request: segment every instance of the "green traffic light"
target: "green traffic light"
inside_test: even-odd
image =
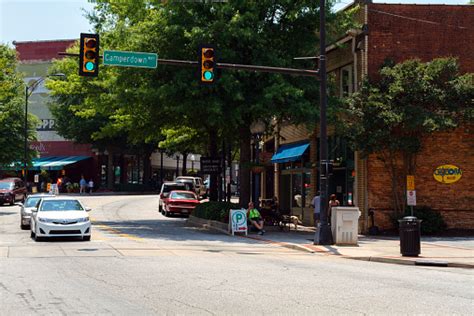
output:
[[[95,65],[94,63],[89,61],[89,63],[88,61],[85,65],[86,70],[91,71],[93,71],[95,69]]]
[[[203,74],[204,79],[208,81],[212,80],[214,76],[213,72],[209,71],[205,71]]]

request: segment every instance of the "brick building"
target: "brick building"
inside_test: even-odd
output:
[[[348,30],[347,35],[327,47],[327,66],[328,78],[332,78],[336,84],[337,93],[341,98],[357,91],[363,78],[367,76],[372,80],[377,80],[379,70],[386,60],[401,62],[408,59],[417,58],[426,62],[435,58],[453,56],[458,58],[461,72],[474,72],[474,33],[472,29],[474,22],[474,5],[425,5],[373,3],[369,0],[360,0],[345,9],[357,8],[355,18],[360,24],[360,28]],[[474,145],[473,126],[464,126],[454,131],[439,133],[426,137],[415,174],[417,205],[426,205],[441,212],[450,228],[474,229],[474,195],[469,188],[474,187]],[[343,139],[339,138],[329,129],[329,158],[335,161],[334,175],[329,184],[329,193],[335,193],[343,204],[353,203],[361,209],[360,229],[365,232],[369,225],[368,209],[375,209],[375,223],[383,229],[391,228],[390,175],[373,155],[364,159],[347,147]],[[311,131],[287,123],[277,127],[280,137],[268,142],[275,145],[274,151],[280,154],[292,146],[305,143],[309,145],[299,156],[278,161],[263,177],[262,185],[264,196],[278,195],[283,208],[290,208],[293,214],[297,215],[309,225],[313,220],[309,202],[314,193],[317,182],[317,129]],[[461,180],[451,184],[441,183],[435,180],[433,173],[441,165],[454,165],[462,170]],[[267,190],[273,184],[273,190]]]

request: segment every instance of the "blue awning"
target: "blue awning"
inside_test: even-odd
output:
[[[277,151],[273,156],[271,160],[272,163],[282,163],[300,160],[302,155],[303,155],[309,146],[309,142],[303,142],[305,143],[288,144],[280,146]]]
[[[50,156],[48,157],[34,158],[32,162],[32,167],[30,167],[30,170],[62,170],[64,167],[92,157],[86,156]]]

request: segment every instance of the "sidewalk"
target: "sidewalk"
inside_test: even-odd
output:
[[[313,245],[314,232],[314,228],[298,226],[298,230],[291,229],[283,231],[271,229],[267,229],[267,232],[263,237],[253,233],[242,237],[263,241],[261,242],[275,243],[281,246],[297,250],[328,255],[339,256],[344,258],[369,261],[413,265],[441,266],[450,267],[474,268],[474,237],[422,237],[421,246],[421,254],[417,257],[404,257],[400,254],[399,237],[365,236],[359,234],[359,242],[357,246],[339,246],[335,245],[329,246]]]

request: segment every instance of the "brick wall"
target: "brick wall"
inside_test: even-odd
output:
[[[368,4],[369,40],[369,74],[370,78],[376,78],[378,71],[386,58],[399,62],[407,59],[418,58],[425,62],[438,57],[454,56],[459,58],[461,70],[463,72],[474,72],[474,60],[473,56],[474,46],[474,32],[471,28],[474,24],[474,5],[418,5],[396,4],[373,4]]]
[[[22,62],[41,61],[56,59],[62,58],[63,57],[58,55],[58,52],[65,52],[67,48],[73,45],[77,40],[52,40],[50,41],[36,41],[16,42],[12,43],[15,45],[19,60]]]
[[[474,126],[459,128],[453,131],[437,133],[425,138],[422,150],[418,156],[415,178],[415,184],[417,199],[417,205],[426,205],[441,212],[449,228],[474,229]],[[390,228],[391,193],[389,172],[385,168],[382,162],[376,159],[375,154],[368,159],[368,177],[369,207],[376,209],[376,225],[385,229]],[[433,173],[436,168],[445,164],[452,164],[462,169],[462,179],[452,184],[444,184],[434,180]],[[401,179],[401,190],[405,190],[405,179]]]

